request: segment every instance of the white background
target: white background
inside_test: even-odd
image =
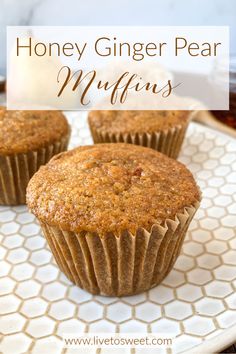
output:
[[[0,73],[5,73],[6,62],[5,57],[6,46],[5,39],[5,29],[6,25],[229,25],[231,29],[231,53],[236,52],[236,0],[129,0],[121,0],[117,1],[111,0],[9,0],[0,0]]]

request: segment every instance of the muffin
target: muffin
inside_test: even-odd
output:
[[[27,204],[32,213],[36,215],[42,227],[44,234],[60,268],[72,282],[92,293],[113,296],[132,295],[149,289],[160,283],[172,268],[180,251],[189,224],[199,205],[200,192],[190,171],[181,163],[151,149],[134,145],[118,143],[119,144],[102,144],[81,147],[55,156],[33,176],[27,188]]]
[[[0,205],[15,205],[24,204],[27,185],[30,179],[40,166],[48,162],[54,155],[67,149],[70,133],[70,129],[66,119],[62,113],[55,111],[7,111],[5,107],[0,107]]]
[[[112,111],[92,111],[89,113],[88,120],[93,139],[95,143],[101,143],[122,142],[149,147],[163,153],[172,158],[177,158],[180,150],[191,115],[191,111],[165,111],[151,110],[147,111],[135,110],[131,111],[121,110],[114,110]]]

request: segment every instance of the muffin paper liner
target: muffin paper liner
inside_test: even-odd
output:
[[[93,294],[98,294],[110,296],[121,296],[137,294],[153,287],[160,283],[171,270],[180,252],[187,229],[199,205],[198,201],[194,206],[186,207],[182,213],[177,214],[174,220],[167,219],[163,225],[157,224],[153,225],[150,232],[141,228],[137,230],[136,236],[127,231],[118,236],[112,233],[101,236],[97,233],[64,231],[56,226],[52,226],[40,221],[45,236],[53,254],[59,267],[73,283]]]
[[[0,205],[16,205],[25,204],[26,188],[30,179],[39,168],[40,166],[45,164],[55,155],[61,152],[66,150],[69,140],[69,135],[60,140],[46,147],[41,148],[35,151],[30,151],[25,153],[21,153],[8,155],[0,155]]]
[[[147,133],[139,133],[131,134],[127,133],[125,134],[117,133],[119,134],[109,133],[103,133],[96,129],[90,121],[89,123],[91,132],[93,137],[94,143],[117,143],[121,142],[149,147],[163,153],[172,158],[177,158],[179,154],[182,145],[186,130],[188,126],[188,122],[181,126],[181,125],[159,132]]]

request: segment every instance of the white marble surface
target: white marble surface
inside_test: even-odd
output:
[[[6,33],[5,29],[7,25],[216,25],[229,25],[231,28],[231,35],[232,51],[236,52],[236,26],[235,22],[236,4],[236,0],[147,0],[134,0],[130,1],[124,0],[115,1],[107,0],[22,0],[0,0],[0,73],[5,73],[5,39]]]

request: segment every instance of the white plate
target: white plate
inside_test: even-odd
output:
[[[191,124],[179,159],[188,166],[195,176],[203,192],[203,199],[199,210],[191,225],[180,256],[177,261],[173,270],[161,285],[145,293],[136,296],[120,298],[112,298],[93,296],[71,284],[59,270],[33,216],[28,213],[26,206],[14,207],[0,207],[0,236],[1,242],[0,255],[2,259],[0,267],[0,316],[0,329],[4,335],[1,345],[4,354],[25,352],[36,353],[59,353],[60,335],[64,332],[80,333],[84,331],[99,332],[125,331],[130,332],[168,332],[177,336],[172,350],[167,353],[178,353],[191,349],[199,353],[205,351],[214,351],[222,349],[236,340],[236,188],[236,140],[195,123]],[[68,117],[73,126],[73,133],[71,147],[81,144],[88,144],[92,143],[86,121],[86,114],[69,113]],[[135,353],[147,353],[147,349],[142,349]],[[85,352],[95,353],[96,349]],[[99,353],[106,353],[103,349]],[[80,348],[79,353],[84,353]]]

